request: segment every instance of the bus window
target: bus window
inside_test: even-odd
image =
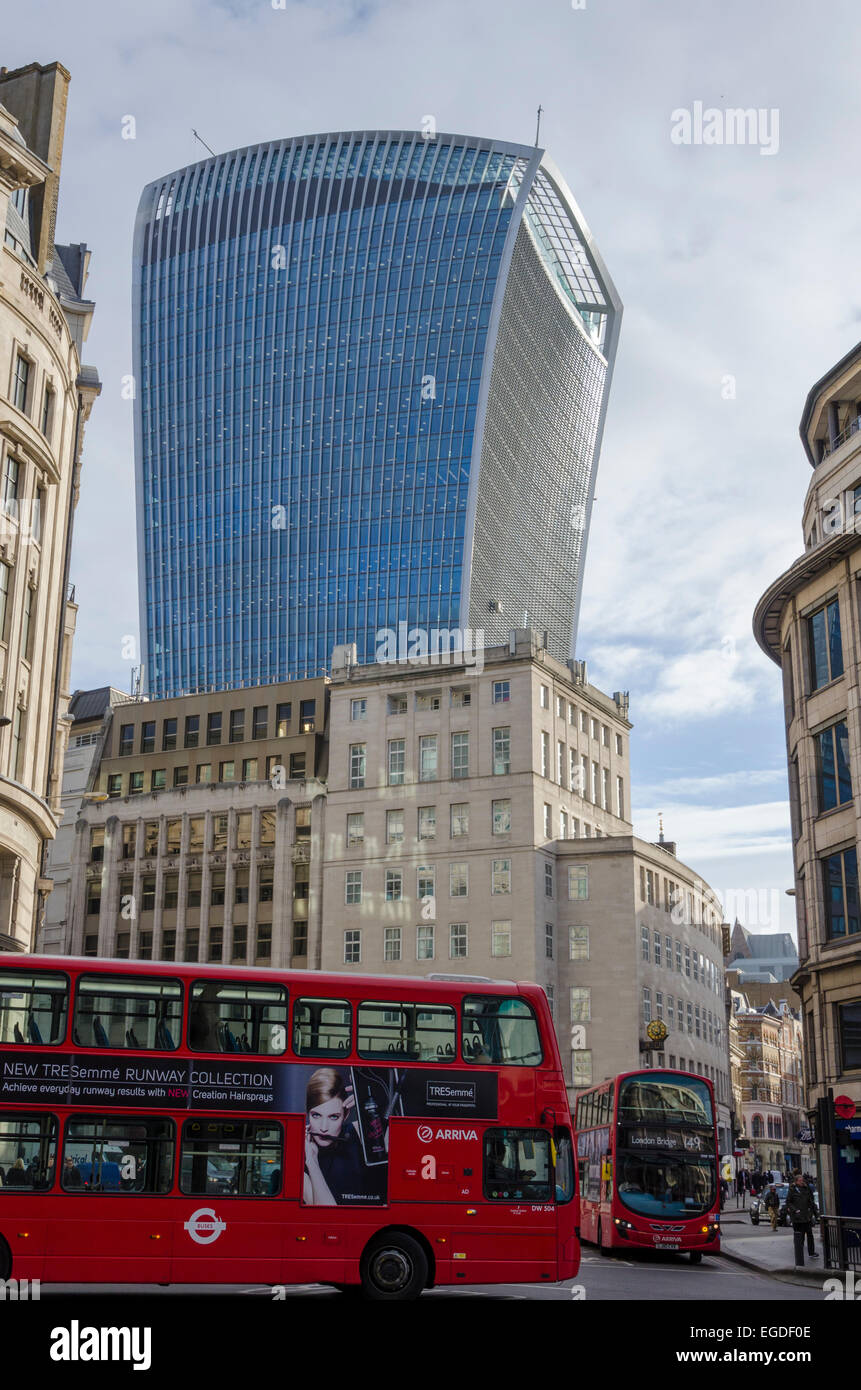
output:
[[[66,1124],[61,1182],[63,1190],[117,1194],[166,1193],[172,1187],[175,1126],[171,1119],[149,1116],[79,1116],[70,1118]]]
[[[0,973],[0,1044],[58,1045],[64,1041],[68,1005],[69,981],[63,974],[37,973],[3,969]]]
[[[283,1164],[283,1133],[281,1125],[270,1121],[238,1121],[234,1119],[198,1119],[185,1121],[182,1131],[180,1170],[180,1191],[187,1195],[263,1197],[275,1196],[281,1191]]]
[[[541,1063],[543,1056],[538,1026],[533,1010],[527,1002],[517,998],[487,995],[465,998],[463,1002],[463,1054],[465,1060],[480,1064],[537,1066]]]
[[[484,1194],[487,1199],[504,1201],[523,1200],[547,1202],[552,1200],[550,1135],[542,1130],[505,1128],[486,1130],[484,1137]]]
[[[20,1189],[43,1190],[51,1186],[53,1182],[56,1157],[57,1123],[52,1115],[30,1115],[4,1112],[0,1118],[0,1194]]]
[[[77,1046],[119,1049],[126,1048],[159,1051],[171,1051],[177,1048],[181,1033],[183,990],[179,981],[134,976],[83,975],[77,981],[73,1037]]]
[[[362,1002],[358,1008],[358,1034],[357,1051],[362,1058],[390,1061],[414,1061],[454,1062],[456,1053],[456,1017],[454,1008],[442,1005],[388,1002]]]
[[[189,1020],[189,1049],[201,1052],[237,1052],[258,1055],[280,1055],[286,1051],[288,995],[285,987],[274,984],[254,984],[237,981],[211,979],[195,981],[192,986]]]
[[[555,1171],[555,1196],[557,1203],[562,1204],[571,1201],[574,1195],[574,1167],[572,1143],[570,1132],[566,1129],[556,1129],[554,1139],[556,1152]]]
[[[348,1054],[351,1050],[352,1030],[352,1006],[344,1000],[317,998],[304,998],[295,1001],[293,1013],[293,1051],[298,1056],[325,1057]]]

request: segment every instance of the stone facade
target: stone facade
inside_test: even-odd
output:
[[[93,306],[84,296],[89,256],[85,246],[55,246],[54,237],[68,74],[59,64],[31,66],[0,74],[0,246],[0,717],[0,950],[28,951],[34,944],[41,905],[50,886],[44,872],[46,848],[56,832],[60,810],[60,775],[65,744],[71,646],[76,611],[69,583],[70,532],[78,493],[83,429],[100,386],[95,372],[80,363]]]
[[[802,1000],[807,1110],[811,1117],[817,1102],[842,1093],[861,1108],[861,915],[858,896],[858,849],[861,827],[861,631],[859,624],[861,544],[857,526],[861,500],[861,345],[857,346],[809,392],[801,425],[801,439],[813,470],[803,509],[804,554],[762,595],[754,615],[754,632],[763,650],[782,668],[798,929],[799,968],[792,981]],[[856,1119],[838,1123],[837,1169],[830,1151],[819,1149],[825,1210],[861,1216],[861,1117]],[[843,1174],[838,1194],[835,1173]]]

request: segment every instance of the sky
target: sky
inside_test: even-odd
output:
[[[546,0],[149,0],[145,6],[93,0],[31,0],[7,17],[1,61],[9,68],[58,59],[72,72],[56,239],[87,242],[93,252],[88,290],[97,307],[83,358],[99,369],[104,388],[87,427],[72,567],[79,609],[72,687],[130,686],[138,624],[132,412],[122,380],[131,370],[131,238],[138,197],[145,183],[206,155],[192,128],[217,152],[271,139],[332,130],[417,129],[432,115],[439,131],[533,143],[537,106],[543,106],[541,137],[579,203],[625,306],[599,472],[577,645],[592,684],[630,693],[633,818],[637,834],[656,839],[659,814],[680,855],[752,930],[795,930],[780,674],[752,639],[751,618],[756,599],[802,550],[801,515],[810,474],[797,427],[808,388],[861,338],[861,286],[856,266],[861,199],[853,152],[861,102],[861,47],[852,0]],[[761,113],[746,141],[729,143],[723,112],[739,107]]]

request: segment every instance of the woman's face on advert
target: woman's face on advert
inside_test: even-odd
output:
[[[343,1099],[335,1098],[318,1105],[309,1111],[308,1117],[311,1134],[318,1145],[325,1146],[331,1143],[340,1136],[345,1110]]]

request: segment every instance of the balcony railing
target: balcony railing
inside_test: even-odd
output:
[[[822,461],[838,450],[844,442],[861,429],[861,416],[859,416],[849,422],[843,430],[831,440],[827,440],[823,442]]]

